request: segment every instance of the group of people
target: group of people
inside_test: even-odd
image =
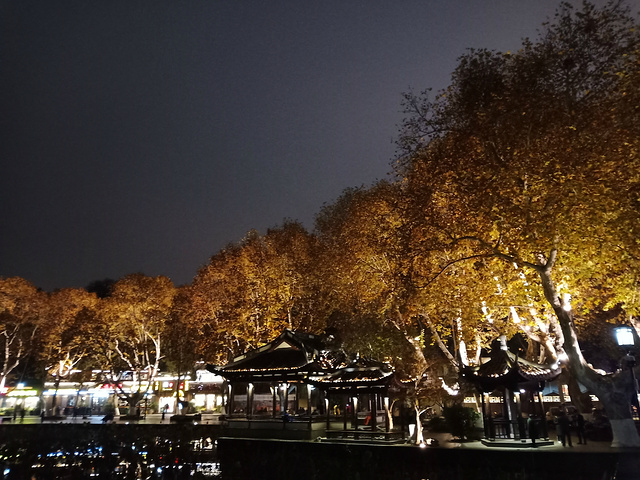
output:
[[[579,412],[571,416],[567,414],[564,410],[561,410],[555,420],[558,439],[564,447],[568,444],[569,447],[573,447],[571,435],[571,431],[575,430],[578,440],[578,444],[585,444],[587,443],[585,435],[585,420],[583,415],[579,413]]]
[[[13,410],[13,415],[12,417],[14,422],[16,421],[17,417],[19,417],[21,422],[25,421],[24,420],[25,415],[26,411],[25,408],[19,406],[15,406]]]

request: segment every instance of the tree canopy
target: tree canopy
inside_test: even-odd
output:
[[[528,354],[541,362],[564,361],[568,371],[607,405],[616,438],[622,445],[639,445],[640,439],[631,428],[629,402],[633,389],[627,375],[606,374],[589,364],[599,359],[582,350],[579,339],[601,344],[608,325],[630,323],[640,332],[638,283],[640,271],[640,28],[624,2],[612,1],[599,8],[586,1],[579,9],[563,2],[535,40],[524,40],[520,50],[506,53],[473,48],[460,58],[449,86],[438,94],[409,92],[402,97],[406,117],[400,128],[393,178],[368,187],[350,188],[318,213],[314,233],[289,220],[263,234],[254,231],[217,253],[198,271],[192,283],[176,289],[168,278],[131,275],[117,281],[95,282],[89,289],[99,295],[66,290],[46,295],[22,279],[0,279],[0,315],[4,353],[2,383],[24,356],[25,337],[42,328],[48,365],[61,361],[71,365],[87,353],[77,336],[101,335],[107,341],[94,343],[104,367],[116,377],[127,370],[139,379],[152,377],[165,353],[173,366],[201,358],[216,363],[272,340],[284,327],[318,333],[326,329],[336,333],[356,351],[390,361],[416,383],[438,379],[444,363],[456,370],[476,361],[496,336],[520,334],[528,340]],[[82,330],[91,317],[97,333]],[[143,388],[129,398],[134,405]]]
[[[616,1],[599,9],[587,3],[578,11],[563,2],[553,22],[549,23],[538,42],[526,42],[517,53],[471,51],[461,59],[448,89],[431,102],[424,96],[406,95],[405,102],[409,116],[400,135],[398,173],[402,177],[412,216],[439,230],[424,238],[429,247],[415,246],[425,252],[432,250],[434,237],[439,240],[437,249],[453,257],[454,263],[440,263],[442,273],[460,263],[481,261],[482,282],[493,287],[493,294],[482,294],[484,309],[495,317],[510,317],[533,333],[555,336],[548,349],[561,348],[569,355],[571,371],[608,405],[612,421],[629,419],[630,387],[618,378],[599,375],[584,360],[578,342],[578,331],[601,319],[604,312],[616,313],[617,322],[636,317],[638,280],[638,220],[637,195],[640,170],[638,165],[639,129],[636,85],[638,73],[638,30],[627,9]],[[637,444],[637,437],[620,431],[617,438]],[[556,322],[562,327],[552,333],[549,324]]]

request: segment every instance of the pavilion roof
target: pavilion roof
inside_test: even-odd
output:
[[[387,364],[366,359],[359,358],[350,364],[333,372],[328,374],[309,377],[309,382],[317,386],[322,389],[329,390],[374,389],[388,386],[393,377],[393,369]]]
[[[331,341],[330,337],[290,331],[287,329],[277,338],[261,347],[250,351],[237,357],[224,366],[207,365],[207,369],[226,378],[255,377],[278,377],[287,378],[305,376],[310,373],[325,369],[322,352],[330,347]]]
[[[506,387],[511,389],[532,387],[541,388],[544,382],[555,379],[561,371],[559,364],[538,364],[524,359],[505,349],[494,348],[489,361],[477,366],[467,367],[462,372],[463,377],[475,384],[483,391],[491,391],[500,387]]]
[[[333,343],[332,337],[302,333],[285,330],[280,336],[267,344],[237,357],[224,366],[206,365],[208,370],[230,380],[243,382],[266,381],[303,381],[327,390],[376,389],[388,386],[393,376],[393,371],[390,365],[361,357],[349,362],[345,353]]]

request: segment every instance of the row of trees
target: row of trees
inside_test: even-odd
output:
[[[391,361],[428,394],[440,380],[434,373],[444,362],[456,369],[479,361],[481,350],[500,334],[527,338],[527,355],[541,362],[564,361],[571,378],[588,387],[605,404],[618,444],[640,446],[629,410],[634,389],[629,375],[607,374],[593,367],[610,343],[605,333],[610,324],[627,323],[639,328],[640,218],[640,74],[638,25],[622,2],[613,1],[600,8],[586,2],[579,11],[563,3],[535,42],[526,39],[518,53],[471,50],[460,59],[449,87],[433,97],[429,91],[404,95],[406,117],[401,126],[392,180],[349,190],[319,212],[313,233],[292,220],[261,235],[255,233],[215,254],[188,285],[175,288],[168,279],[131,275],[115,282],[108,294],[98,295],[74,288],[45,294],[21,279],[3,279],[0,284],[0,312],[5,353],[1,381],[17,369],[28,342],[38,345],[38,357],[49,373],[60,379],[70,367],[86,362],[111,373],[113,382],[124,369],[138,375],[157,371],[161,361],[182,372],[198,358],[217,363],[270,340],[285,327],[314,332],[330,331],[340,336],[350,350]],[[587,361],[578,339],[586,346],[598,344]]]
[[[25,377],[48,378],[54,379],[56,390],[61,381],[70,377],[73,372],[99,369],[103,370],[103,380],[117,387],[121,385],[124,374],[129,376],[139,388],[135,392],[120,392],[133,408],[141,400],[149,387],[142,379],[152,380],[159,370],[171,316],[176,289],[167,277],[150,278],[140,274],[128,275],[117,282],[107,282],[108,294],[104,299],[86,289],[70,288],[47,293],[40,290],[25,280],[17,277],[0,279],[0,345],[3,355],[2,370],[0,374],[0,387],[4,387],[8,379],[19,380]]]

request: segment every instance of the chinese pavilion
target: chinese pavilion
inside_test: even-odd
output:
[[[207,369],[225,378],[227,383],[226,410],[226,424],[229,429],[243,429],[242,435],[259,436],[273,436],[276,429],[289,434],[277,434],[288,438],[313,438],[322,435],[345,438],[373,437],[390,438],[391,434],[385,408],[388,404],[389,390],[395,388],[394,373],[389,365],[360,358],[351,359],[338,345],[332,336],[308,334],[286,330],[270,343],[237,357],[224,366],[207,365]]]
[[[494,343],[489,360],[477,366],[464,368],[462,372],[462,377],[475,385],[481,395],[484,433],[483,443],[490,445],[506,444],[504,440],[525,443],[535,428],[535,436],[548,441],[548,435],[542,393],[545,382],[555,380],[562,371],[558,364],[542,365],[528,361],[509,351],[506,342],[506,337],[502,336],[499,341]],[[501,403],[497,405],[488,403],[492,392],[497,392],[501,398]],[[527,419],[522,415],[527,415]]]

